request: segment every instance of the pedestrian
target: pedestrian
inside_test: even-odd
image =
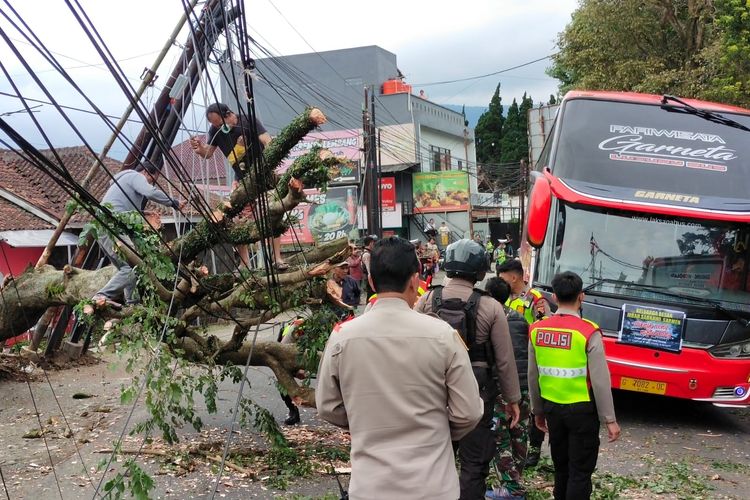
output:
[[[348,274],[348,263],[344,261],[335,265],[332,270],[326,286],[328,298],[335,307],[339,309],[342,315],[347,315],[353,312],[356,307],[359,303],[361,293],[358,285]]]
[[[349,274],[353,279],[359,283],[361,283],[363,277],[362,266],[362,260],[361,251],[358,247],[353,247],[351,255],[347,258],[347,262],[349,266]]]
[[[498,240],[498,244],[495,250],[494,254],[495,266],[496,274],[498,274],[498,269],[506,262],[507,256],[505,250],[505,244],[504,240]]]
[[[123,170],[114,176],[112,185],[108,189],[101,201],[102,204],[109,204],[112,213],[117,214],[128,212],[136,212],[144,216],[142,208],[148,200],[180,210],[186,206],[186,201],[181,202],[169,196],[161,190],[154,186],[160,175],[160,169],[148,160],[145,160],[134,169]],[[98,239],[99,246],[117,270],[114,276],[93,297],[94,306],[98,308],[109,305],[117,310],[123,305],[119,302],[121,295],[127,305],[137,302],[134,293],[136,278],[130,265],[116,250],[117,246],[133,247],[132,241],[127,234],[116,234],[117,243],[105,232],[100,232]],[[86,312],[94,312],[92,307]],[[113,224],[112,229],[118,227]]]
[[[532,324],[530,334],[528,378],[531,405],[537,427],[549,434],[551,455],[555,470],[554,499],[559,500],[589,499],[592,491],[591,477],[598,458],[600,421],[606,425],[609,442],[615,442],[620,437],[620,428],[616,420],[609,373],[600,329],[596,324],[580,317],[580,309],[584,298],[582,278],[573,272],[563,272],[554,277],[551,284],[558,307],[555,315]]]
[[[425,232],[424,230],[425,235],[429,238],[435,238],[437,235],[437,229],[435,225],[434,219],[430,218],[425,228]]]
[[[369,279],[369,268],[372,248],[377,240],[377,236],[369,235],[363,239],[363,251],[361,261],[361,265],[363,277],[365,293],[365,300],[368,301],[375,292],[371,287]]]
[[[204,158],[211,158],[218,147],[232,167],[234,178],[232,182],[232,190],[236,189],[241,181],[250,170],[252,163],[250,155],[251,150],[245,143],[245,137],[250,138],[254,135],[249,123],[240,123],[239,117],[225,103],[213,103],[206,108],[206,118],[211,125],[207,134],[207,143],[202,142],[196,137],[190,138],[190,144],[195,154]],[[289,268],[281,254],[281,246],[279,237],[271,239],[276,269],[283,270]],[[255,129],[261,148],[265,148],[271,142],[272,138],[258,118],[254,121]],[[236,249],[242,262],[246,267],[250,267],[249,250],[247,245],[237,245]]]
[[[460,477],[461,499],[471,500],[483,498],[486,490],[486,479],[489,473],[489,465],[494,453],[492,422],[496,397],[500,394],[508,404],[506,409],[511,416],[511,426],[515,427],[519,419],[520,386],[507,321],[501,305],[482,291],[474,288],[474,284],[484,278],[486,270],[486,258],[483,246],[475,241],[463,239],[449,245],[447,249],[443,268],[450,280],[445,286],[434,287],[418,301],[415,310],[426,313],[435,313],[464,334],[473,368],[484,404],[483,416],[478,425],[458,443],[458,454],[461,467]]]
[[[550,305],[539,291],[528,286],[523,279],[524,273],[523,267],[520,261],[511,259],[496,267],[498,276],[508,283],[511,289],[511,294],[504,304],[509,308],[517,311],[525,318],[529,325],[551,314]],[[532,422],[529,426],[529,444],[526,462],[526,467],[534,467],[538,464],[541,454],[541,449],[544,439],[544,434],[533,423],[533,415],[529,418]]]
[[[511,235],[510,233],[506,233],[506,249],[505,247],[507,257],[511,259],[515,257],[514,249],[512,245],[513,240]]]
[[[438,230],[440,241],[440,245],[443,250],[450,244],[450,230],[447,225],[445,221],[442,221],[440,226]]]
[[[372,250],[369,278],[380,297],[369,312],[339,326],[330,336],[321,361],[316,392],[316,405],[320,417],[333,424],[348,429],[351,435],[351,475],[349,499],[404,499],[421,498],[455,500],[460,494],[451,441],[460,439],[474,428],[482,415],[482,403],[465,346],[455,331],[439,319],[413,311],[410,306],[416,299],[418,286],[417,261],[413,246],[401,238],[391,237],[377,242]]]
[[[500,398],[496,401],[494,419],[496,423],[495,434],[496,451],[495,456],[495,466],[501,485],[486,493],[486,499],[499,499],[524,498],[525,489],[522,483],[522,476],[527,454],[529,426],[535,425],[530,419],[530,408],[527,379],[528,361],[528,339],[529,325],[520,313],[503,305],[509,327],[521,390],[520,417],[518,426],[510,428],[510,416],[505,411],[505,401]],[[485,286],[487,293],[501,304],[505,304],[510,294],[510,286],[502,278],[494,277],[488,280]]]

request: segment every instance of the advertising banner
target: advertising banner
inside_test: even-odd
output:
[[[440,172],[419,172],[413,174],[413,189],[414,211],[420,213],[460,211],[465,211],[469,209],[469,180],[466,171],[442,171]]]
[[[356,238],[358,234],[357,227],[357,187],[336,187],[328,189],[326,193],[321,193],[317,189],[305,190],[307,197],[314,203],[302,203],[289,213],[297,222],[286,232],[282,235],[280,240],[282,244],[305,244],[329,242],[344,237]]]
[[[380,179],[381,199],[381,207],[384,212],[392,212],[396,210],[396,194],[395,177],[383,177]]]
[[[684,312],[644,306],[639,306],[628,304],[622,305],[623,313],[623,318],[618,338],[618,342],[674,352],[680,352],[682,347],[682,335],[686,316]]]
[[[334,179],[329,182],[329,186],[352,184],[358,184],[360,179],[361,151],[361,131],[356,129],[325,132],[311,132],[301,141],[292,148],[287,159],[283,161],[277,172],[282,173],[288,169],[296,158],[305,154],[315,145],[328,149],[336,156],[341,156],[350,160],[349,165],[342,165],[336,173]]]

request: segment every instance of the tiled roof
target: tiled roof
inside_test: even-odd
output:
[[[0,187],[25,201],[54,218],[59,220],[62,216],[70,196],[46,174],[10,150],[0,150]],[[66,168],[77,182],[82,182],[89,170],[95,158],[84,146],[55,148]],[[90,193],[99,200],[108,187],[110,177],[104,172],[99,170],[87,188]],[[112,174],[121,170],[121,163],[108,157],[103,163]],[[0,221],[0,229],[33,229],[38,227],[6,227],[6,225],[18,225],[5,219]],[[58,162],[50,151],[41,151],[54,162]],[[79,214],[74,217],[73,221],[83,221],[86,215]],[[28,213],[20,207],[17,207],[20,212]],[[19,215],[20,220],[25,220],[23,215]],[[44,221],[44,228],[50,227]],[[38,218],[30,214],[31,217]]]
[[[45,229],[54,229],[52,225],[11,202],[0,197],[0,231],[28,230]]]

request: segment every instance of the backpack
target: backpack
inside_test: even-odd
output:
[[[476,322],[478,305],[482,296],[487,294],[483,291],[475,288],[467,301],[456,298],[442,299],[443,286],[439,285],[431,288],[432,312],[446,322],[457,331],[468,348],[470,360],[474,362],[480,361],[486,362],[490,368],[494,365],[494,354],[490,340],[478,345],[475,343],[476,337]]]

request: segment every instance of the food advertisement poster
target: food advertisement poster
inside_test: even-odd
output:
[[[650,307],[623,304],[623,318],[618,338],[619,342],[673,352],[679,352],[682,347],[682,335],[685,322],[685,312]]]
[[[317,145],[328,150],[336,156],[343,157],[350,161],[346,164],[339,166],[333,174],[333,178],[328,184],[332,186],[336,185],[355,184],[359,183],[360,178],[361,152],[361,132],[357,129],[342,130],[321,132],[311,132],[292,148],[288,156],[277,170],[279,174],[285,172],[291,165],[296,158],[305,154],[313,147]]]
[[[413,188],[414,210],[419,213],[465,211],[469,209],[469,180],[466,171],[445,171],[441,172],[419,172],[413,174]]]
[[[358,234],[357,225],[357,187],[339,187],[329,188],[324,194],[316,189],[305,190],[307,198],[314,203],[301,203],[289,215],[297,222],[281,236],[281,244],[305,244],[330,242],[343,237],[356,238]]]

